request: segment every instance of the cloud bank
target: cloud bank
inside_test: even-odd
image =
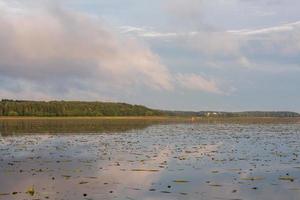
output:
[[[159,56],[151,51],[145,44],[131,36],[124,36],[97,17],[65,9],[57,4],[42,4],[37,7],[27,7],[22,4],[1,3],[0,8],[0,80],[3,84],[0,90],[1,97],[24,98],[54,98],[58,97],[67,98],[109,98],[115,93],[130,91],[135,88],[148,88],[156,90],[172,91],[177,84],[182,85],[183,78],[179,80],[160,60]],[[214,83],[201,78],[207,88],[197,86],[199,90],[218,93]]]

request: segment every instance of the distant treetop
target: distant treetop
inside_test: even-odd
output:
[[[150,109],[144,106],[138,105],[132,105],[124,103],[98,102],[92,102],[70,101],[48,101],[50,102],[42,101],[35,101],[17,100],[3,99],[0,103],[0,116],[64,116],[145,116],[162,115],[163,113],[157,110]]]

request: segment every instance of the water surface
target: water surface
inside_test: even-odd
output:
[[[213,123],[183,123],[133,122],[125,121],[112,124],[96,121],[89,123],[83,121],[69,122],[40,122],[22,122],[16,122],[0,122],[0,180],[0,199],[79,199],[127,199],[132,200],[216,199],[232,200],[237,199],[271,199],[300,199],[300,162],[299,158],[300,144],[300,124],[294,123],[259,124]]]

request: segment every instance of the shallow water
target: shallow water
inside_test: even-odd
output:
[[[22,130],[14,131],[6,126],[5,130],[1,128],[0,147],[0,199],[90,199],[126,199],[130,200],[193,199],[265,199],[276,200],[300,198],[300,162],[299,158],[300,144],[300,124],[223,124],[177,123],[163,124],[151,123],[141,126],[133,126],[124,130],[115,128],[110,131],[95,131],[72,134],[67,130],[68,134],[49,134],[41,130],[42,134],[31,134],[25,131],[23,136]],[[26,193],[31,188],[31,193]]]

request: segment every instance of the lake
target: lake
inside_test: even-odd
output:
[[[181,120],[173,119],[169,120],[153,119],[141,120],[137,119],[107,120],[85,118],[81,119],[0,119],[0,199],[32,199],[113,200],[184,200],[188,199],[247,200],[265,199],[269,200],[300,199],[300,123],[296,120],[270,121],[252,120],[247,123]]]

